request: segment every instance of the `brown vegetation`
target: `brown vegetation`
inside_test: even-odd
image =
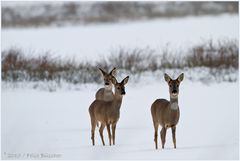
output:
[[[149,48],[135,49],[130,49],[120,48],[116,51],[105,58],[100,59],[99,61],[93,62],[84,61],[78,62],[73,59],[62,59],[59,57],[55,57],[51,56],[51,53],[47,52],[43,55],[34,57],[32,53],[30,57],[23,53],[21,49],[13,48],[8,50],[2,51],[2,80],[7,82],[36,81],[58,81],[56,82],[64,81],[75,84],[80,83],[94,83],[92,82],[100,83],[101,81],[97,67],[100,67],[106,70],[115,67],[120,71],[124,71],[132,75],[150,71],[153,72],[158,70],[177,69],[204,67],[216,70],[219,75],[222,69],[231,69],[238,70],[239,63],[238,60],[238,41],[223,41],[216,43],[210,41],[204,44],[196,46],[185,52],[188,52],[183,55],[170,53],[166,48],[162,51],[158,51]],[[217,74],[214,71],[212,74]]]

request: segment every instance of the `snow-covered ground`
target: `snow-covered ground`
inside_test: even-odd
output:
[[[177,128],[177,149],[173,149],[170,130],[168,131],[166,149],[154,150],[153,129],[150,111],[150,107],[153,101],[160,97],[169,98],[167,85],[162,78],[162,73],[160,73],[161,78],[153,77],[154,73],[147,73],[150,75],[136,84],[135,78],[131,78],[126,87],[126,92],[121,109],[121,115],[116,132],[116,145],[103,147],[96,129],[96,147],[91,146],[90,131],[90,123],[88,108],[94,98],[96,90],[102,85],[90,84],[78,86],[72,90],[66,87],[51,93],[47,90],[30,89],[28,82],[24,82],[20,88],[8,88],[7,83],[2,90],[1,102],[2,126],[2,159],[42,159],[41,154],[51,156],[55,154],[58,159],[239,159],[239,141],[239,101],[238,82],[230,83],[216,83],[212,82],[208,85],[195,81],[191,82],[189,77],[194,75],[193,80],[201,75],[205,81],[209,83],[209,78],[205,77],[207,70],[186,71],[186,79],[181,83],[179,101],[181,114],[179,124]],[[185,49],[210,39],[214,41],[229,39],[238,39],[239,34],[238,27],[238,15],[223,15],[219,16],[190,17],[173,19],[161,19],[123,24],[109,24],[56,28],[20,29],[2,29],[1,45],[3,50],[16,46],[21,48],[28,53],[46,51],[53,52],[56,56],[69,57],[73,56],[81,60],[97,60],[113,51],[120,46],[130,48],[149,47],[160,50],[167,45],[173,50]],[[238,77],[236,73],[230,73],[232,79]],[[104,136],[107,144],[107,134],[105,130]],[[177,70],[175,74],[182,72]]]
[[[115,146],[102,146],[99,135],[98,130],[96,130],[96,146],[91,146],[90,131],[90,121],[88,111],[88,107],[94,99],[95,92],[101,85],[87,85],[75,91],[64,90],[50,93],[45,91],[23,89],[7,90],[2,93],[2,155],[3,159],[41,159],[41,153],[50,157],[54,155],[59,159],[167,159],[238,159],[239,155],[239,133],[239,125],[238,121],[239,115],[239,102],[238,83],[228,83],[212,84],[208,86],[201,83],[193,83],[187,80],[183,81],[180,87],[179,101],[181,114],[179,123],[177,127],[177,149],[173,149],[170,130],[168,130],[167,136],[166,149],[155,150],[153,138],[153,128],[150,111],[150,106],[154,100],[161,97],[169,99],[167,83],[163,81],[154,81],[150,84],[142,84],[134,85],[130,76],[130,80],[126,87],[126,94],[123,99],[120,119],[117,125]],[[104,134],[105,142],[108,143],[107,134],[105,130]]]
[[[23,49],[27,54],[32,53],[46,53],[41,51],[49,51],[57,56],[67,57],[71,57],[75,56],[76,59],[98,60],[103,55],[107,55],[114,51],[120,47],[131,48],[137,48],[150,47],[157,50],[162,50],[162,48],[167,46],[174,51],[178,51],[183,49],[187,49],[195,45],[197,45],[210,39],[214,41],[230,39],[238,39],[239,32],[238,31],[238,15],[222,15],[218,16],[189,17],[183,18],[159,19],[148,21],[125,23],[94,25],[81,26],[57,28],[43,28],[21,29],[2,29],[2,50],[12,47],[18,47]]]
[[[219,70],[218,68],[212,69],[204,67],[198,67],[194,68],[174,69],[168,69],[158,70],[154,72],[146,72],[139,74],[132,74],[128,72],[121,70],[117,70],[117,76],[120,78],[130,74],[132,82],[134,82],[135,86],[142,86],[142,84],[150,84],[156,81],[163,81],[164,79],[163,77],[164,73],[169,73],[173,74],[173,77],[177,77],[178,74],[183,72],[185,75],[184,79],[189,81],[196,82],[201,82],[206,85],[208,85],[225,82],[237,82],[239,79],[239,71],[233,68]],[[76,83],[76,84],[64,81],[65,80],[60,79],[60,81],[56,80],[48,81],[24,81],[14,82],[2,81],[1,85],[1,89],[3,92],[11,90],[16,90],[16,89],[20,90],[33,89],[43,91],[55,92],[67,90],[81,90],[84,86],[91,87],[87,85],[80,83]],[[100,72],[99,75],[100,78]]]

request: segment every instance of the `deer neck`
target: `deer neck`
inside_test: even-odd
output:
[[[112,88],[111,87],[107,87],[107,89],[105,86],[104,91],[104,95],[111,95],[112,93]]]
[[[178,110],[179,109],[178,102],[178,97],[174,98],[170,97],[170,109],[173,110]]]
[[[120,109],[122,102],[122,100],[123,96],[119,94],[115,94],[113,102],[114,108],[119,109]]]
[[[104,87],[105,91],[110,92],[108,91],[112,91],[112,85],[109,85]]]

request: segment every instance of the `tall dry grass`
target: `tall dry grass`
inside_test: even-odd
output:
[[[69,59],[57,57],[53,57],[51,53],[47,52],[44,54],[38,54],[42,56],[32,56],[35,54],[27,55],[20,49],[16,48],[12,48],[8,50],[2,51],[2,81],[10,82],[33,81],[54,81],[59,82],[63,81],[74,84],[83,83],[100,83],[101,79],[100,74],[97,68],[100,67],[106,70],[115,67],[120,71],[124,71],[133,75],[140,75],[145,72],[154,72],[159,70],[178,69],[202,67],[213,69],[219,72],[208,73],[214,75],[224,73],[220,70],[229,69],[238,70],[239,64],[238,60],[239,54],[238,41],[234,40],[229,41],[220,41],[216,43],[209,41],[200,45],[191,48],[183,55],[176,54],[169,51],[168,48],[158,51],[154,49],[148,48],[127,49],[121,47],[119,48],[108,56],[94,62],[83,61],[79,62],[74,59],[69,58]]]

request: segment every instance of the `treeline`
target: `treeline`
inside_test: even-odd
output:
[[[121,48],[105,57],[103,57],[99,60],[94,62],[86,61],[78,61],[74,59],[63,59],[59,57],[54,57],[48,52],[39,56],[34,56],[34,54],[24,53],[21,49],[13,48],[2,51],[2,60],[1,64],[2,74],[2,81],[9,82],[17,82],[30,81],[34,82],[41,81],[55,81],[60,83],[62,81],[73,84],[90,83],[99,83],[102,81],[97,68],[98,66],[106,70],[115,67],[120,71],[123,71],[133,75],[140,75],[145,72],[154,72],[159,70],[180,69],[202,67],[213,69],[217,71],[228,69],[238,70],[239,63],[238,60],[238,51],[239,53],[238,41],[219,41],[217,44],[210,41],[200,45],[192,47],[192,48],[186,51],[180,51],[183,55],[170,52],[167,47],[160,51],[148,48],[142,48],[131,49]],[[216,72],[208,74],[216,75]]]
[[[2,1],[2,28],[13,27],[28,27],[53,26],[73,25],[78,24],[104,23],[150,19],[163,17],[166,18],[188,16],[210,15],[214,15],[226,13],[233,13],[238,14],[238,2],[176,2],[130,2],[132,1],[126,2],[117,1],[115,2],[41,2],[36,2],[36,3],[24,1],[22,2],[18,2],[17,5],[11,4],[17,2],[12,2]]]

